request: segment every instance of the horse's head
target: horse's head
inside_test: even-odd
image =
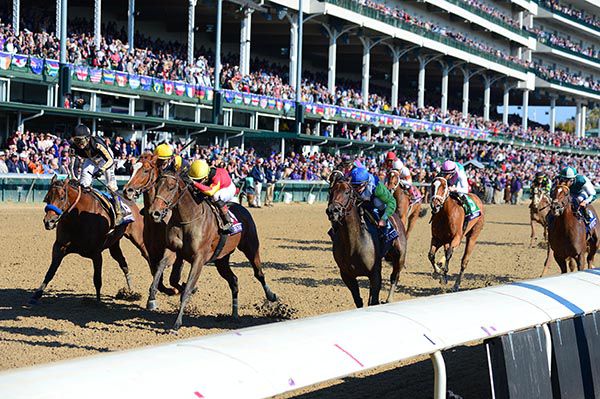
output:
[[[154,199],[148,210],[148,214],[153,218],[154,222],[158,223],[164,221],[168,223],[172,213],[173,208],[176,206],[187,188],[187,184],[176,172],[168,171],[160,176],[156,182],[156,194]]]
[[[398,171],[396,170],[390,170],[388,174],[387,187],[393,194],[396,189],[397,189],[400,182],[400,175]]]
[[[558,184],[553,190],[551,196],[552,201],[551,206],[551,211],[554,216],[559,216],[569,207],[570,203],[570,190],[568,186],[564,184]]]
[[[446,179],[442,177],[436,177],[431,184],[431,189],[432,195],[430,204],[433,214],[438,213],[442,208],[444,203],[448,197],[449,194],[448,183]]]
[[[124,187],[123,192],[125,197],[130,200],[133,200],[143,193],[154,187],[157,181],[159,173],[157,165],[157,157],[150,153],[144,153],[133,166],[132,176]]]
[[[70,206],[68,195],[68,180],[61,181],[57,179],[56,175],[52,178],[49,191],[47,193],[43,201],[47,204],[45,208],[45,215],[43,220],[46,230],[52,230],[57,226],[58,222],[64,213],[67,212]]]
[[[336,182],[340,180],[345,178],[344,172],[338,169],[334,169],[329,176],[328,181],[330,185],[330,189],[334,186]]]
[[[341,223],[344,219],[351,211],[355,205],[357,196],[350,183],[342,179],[335,182],[331,188],[329,201],[326,213],[331,223],[337,224]]]

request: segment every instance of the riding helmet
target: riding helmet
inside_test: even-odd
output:
[[[397,158],[396,154],[392,151],[390,151],[387,153],[386,160],[389,161],[393,161],[397,159]]]
[[[75,128],[73,132],[72,137],[91,137],[91,133],[89,128],[82,124],[78,124]]]
[[[154,151],[154,155],[158,156],[159,159],[165,160],[171,158],[173,155],[173,151],[171,147],[171,146],[166,143],[162,143],[156,147]]]
[[[560,178],[567,179],[575,179],[577,175],[577,172],[575,168],[571,167],[566,167],[562,169],[559,175]]]
[[[456,172],[456,163],[450,160],[446,160],[443,164],[441,170],[442,173],[445,174],[452,174]]]
[[[205,160],[196,160],[191,163],[188,175],[192,180],[201,180],[207,177],[210,171],[210,167]]]
[[[351,175],[351,184],[355,185],[359,185],[364,183],[368,181],[369,179],[369,172],[364,168],[356,168],[352,170]]]
[[[537,179],[540,179],[544,177],[544,173],[542,172],[537,172],[535,175],[536,180]]]

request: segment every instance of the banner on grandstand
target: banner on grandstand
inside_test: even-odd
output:
[[[122,87],[123,87],[127,86],[128,78],[128,74],[125,72],[117,72],[115,73],[117,86]]]
[[[115,79],[115,72],[111,70],[107,69],[103,69],[102,75],[103,73],[103,79],[104,83],[110,85],[114,85]]]
[[[102,78],[102,71],[103,70],[94,68],[89,70],[89,77],[91,82],[95,84],[97,84],[101,82]]]
[[[43,69],[44,62],[43,59],[35,57],[30,57],[30,68],[31,70],[34,74],[39,75],[42,73]]]
[[[75,67],[75,74],[78,80],[81,81],[86,81],[88,77],[89,73],[89,70],[87,66],[79,66]]]
[[[12,64],[16,67],[20,69],[26,68],[28,60],[28,56],[24,55],[15,54],[12,59]]]
[[[46,74],[51,77],[55,77],[58,75],[59,67],[59,62],[55,60],[50,60],[46,59],[45,63],[46,69]]]
[[[141,79],[139,75],[129,75],[129,87],[134,90],[136,90],[140,87],[141,83]]]
[[[10,68],[11,62],[11,54],[9,53],[4,52],[0,52],[0,68],[6,70]]]

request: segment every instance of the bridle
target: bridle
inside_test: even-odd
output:
[[[564,190],[565,194],[563,198],[560,200],[553,198],[551,203],[552,209],[557,215],[562,214],[569,205],[570,189],[569,187],[563,184],[559,184],[554,190],[554,197],[560,190]]]
[[[155,197],[155,199],[159,199],[163,201],[166,205],[166,207],[163,211],[164,214],[166,211],[170,210],[177,205],[183,196],[185,192],[185,186],[181,188],[181,183],[186,184],[179,177],[171,174],[163,174],[155,181],[157,182],[162,179],[174,179],[177,183],[177,188],[171,198],[167,200],[166,198],[158,194]]]
[[[400,180],[400,175],[399,171],[393,169],[389,171],[390,177],[394,175],[397,176],[398,179],[394,186],[392,188],[388,189],[393,193],[396,191],[400,184],[401,178]]]
[[[443,177],[437,177],[433,180],[432,185],[432,187],[434,187],[436,191],[434,195],[432,196],[431,201],[431,205],[432,211],[434,211],[443,205],[447,199],[449,195],[449,189],[447,181],[448,180]],[[444,192],[441,195],[437,194],[438,187],[436,187],[435,182],[437,181],[442,182],[442,180],[445,184],[444,188]],[[439,207],[434,205],[434,203],[436,199],[440,201],[440,203]]]
[[[134,188],[134,193],[136,197],[140,195],[141,194],[145,193],[154,187],[158,181],[159,177],[159,173],[157,172],[158,168],[156,168],[152,167],[150,171],[150,175],[146,183],[142,186],[138,188]],[[141,168],[136,171],[136,173],[140,171],[140,170],[145,167],[143,166]],[[145,165],[148,162],[142,162],[142,165]]]
[[[327,213],[328,213],[330,220],[331,220],[333,216],[337,216],[337,222],[340,222],[348,216],[352,211],[355,207],[359,206],[361,200],[353,187],[348,184],[350,186],[348,195],[344,203],[332,199],[329,204]]]
[[[535,187],[533,192],[533,196],[532,207],[533,208],[539,212],[544,210],[552,205],[552,199],[548,196],[546,192],[538,187]],[[544,198],[546,199],[548,203],[544,206],[540,208],[539,205]]]
[[[69,181],[68,179],[64,181],[62,186],[65,192],[64,196],[61,200],[61,204],[64,209],[62,209],[54,204],[48,203],[47,204],[44,209],[45,212],[54,211],[59,217],[53,222],[57,223],[61,219],[64,214],[67,214],[73,210],[81,198],[82,190],[80,185],[78,185],[78,194],[76,199],[70,206],[68,198],[69,185]],[[45,202],[47,202],[47,198],[44,198]]]

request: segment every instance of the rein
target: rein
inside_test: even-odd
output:
[[[359,198],[353,188],[351,186],[350,191],[350,193],[347,198],[347,200],[343,204],[340,202],[333,200],[330,203],[340,207],[344,211],[343,218],[346,218],[354,207],[358,207],[360,204]],[[352,207],[349,206],[352,205]]]
[[[390,173],[390,176],[395,175],[396,175],[398,179],[394,186],[389,190],[393,193],[396,191],[400,184],[400,180],[401,181],[399,172],[396,170],[392,170],[388,173]]]
[[[163,217],[169,209],[172,211],[175,206],[177,206],[183,197],[187,188],[187,184],[182,180],[180,181],[184,183],[184,187],[181,187],[178,177],[170,174],[163,174],[160,178],[168,178],[176,180],[178,189],[177,190],[170,200],[168,200],[162,196],[156,193],[155,199],[159,199],[163,201],[168,206],[162,211]],[[181,225],[186,225],[191,223],[203,217],[203,212],[201,212],[200,215],[190,220],[186,221],[181,220],[179,223]],[[159,179],[155,180],[158,182]],[[180,195],[177,197],[178,193]]]
[[[78,186],[78,192],[76,200],[69,206],[68,200],[69,182],[67,179],[64,184],[65,190],[65,195],[62,201],[65,206],[66,210],[61,209],[53,204],[49,203],[45,206],[44,211],[47,212],[51,210],[58,214],[58,219],[55,221],[57,222],[61,219],[63,215],[71,212],[75,207],[81,198],[82,192],[81,186]]]
[[[439,199],[440,200],[442,205],[444,204],[447,199],[449,195],[449,190],[447,182],[444,178],[439,177],[434,180],[439,180],[441,181],[443,179],[446,183],[444,191],[442,195],[438,195],[437,192],[433,196],[431,200],[432,204],[435,199]]]

